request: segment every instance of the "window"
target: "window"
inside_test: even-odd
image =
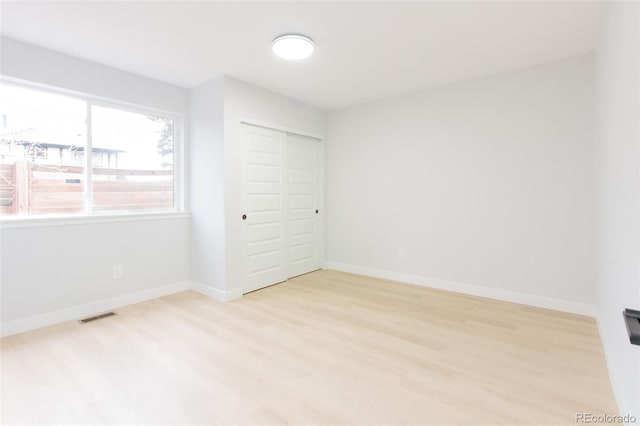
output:
[[[0,215],[76,214],[84,212],[85,206],[83,186],[85,171],[83,162],[76,166],[63,162],[44,161],[43,157],[36,154],[44,145],[55,145],[84,148],[86,141],[86,103],[80,100],[47,92],[33,90],[11,85],[1,84],[0,89],[2,124],[0,131]],[[67,183],[67,180],[81,178],[80,183]]]
[[[176,205],[174,157],[176,142],[175,131],[176,123],[175,118],[139,111],[78,97],[74,97],[2,82],[0,86],[0,96],[3,101],[0,110],[0,215],[41,215],[174,210]]]
[[[47,148],[45,147],[40,146],[37,144],[36,144],[27,145],[26,153],[25,156],[35,158],[41,158],[46,159],[47,157]]]
[[[93,172],[93,210],[98,211],[164,209],[173,207],[173,174],[174,124],[170,119],[140,114],[98,106],[92,106]]]

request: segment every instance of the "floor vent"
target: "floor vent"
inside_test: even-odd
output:
[[[113,312],[108,312],[106,313],[105,313],[90,317],[79,320],[80,324],[85,324],[94,321],[113,316],[117,315]]]

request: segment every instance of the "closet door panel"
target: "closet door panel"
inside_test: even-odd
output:
[[[288,278],[316,270],[320,268],[318,216],[317,210],[320,185],[319,178],[319,140],[290,134],[287,137],[287,166],[288,202]]]
[[[245,179],[245,206],[243,219],[245,223],[245,257],[244,261],[245,275],[244,291],[248,292],[287,280],[287,248],[286,227],[285,158],[285,135],[281,132],[246,125],[245,130],[246,156]]]

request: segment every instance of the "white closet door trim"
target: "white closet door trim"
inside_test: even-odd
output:
[[[287,133],[299,135],[315,139],[321,141],[325,138],[323,136],[304,131],[304,130],[289,128],[288,127],[253,119],[247,118],[241,118],[240,122],[243,124],[246,124],[269,129],[280,131]]]

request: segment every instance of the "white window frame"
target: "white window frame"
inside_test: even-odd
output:
[[[14,228],[91,223],[122,222],[141,220],[166,219],[187,217],[191,214],[185,210],[185,193],[184,126],[184,114],[130,103],[47,85],[0,75],[0,83],[12,85],[38,91],[65,96],[85,102],[87,106],[86,140],[85,153],[90,153],[92,148],[91,119],[91,107],[97,106],[115,109],[128,112],[153,116],[173,120],[173,140],[174,147],[173,158],[173,195],[174,205],[172,210],[119,211],[98,213],[92,211],[92,174],[88,172],[92,166],[92,155],[85,155],[85,212],[78,214],[19,216],[0,216],[0,229],[9,229]]]

